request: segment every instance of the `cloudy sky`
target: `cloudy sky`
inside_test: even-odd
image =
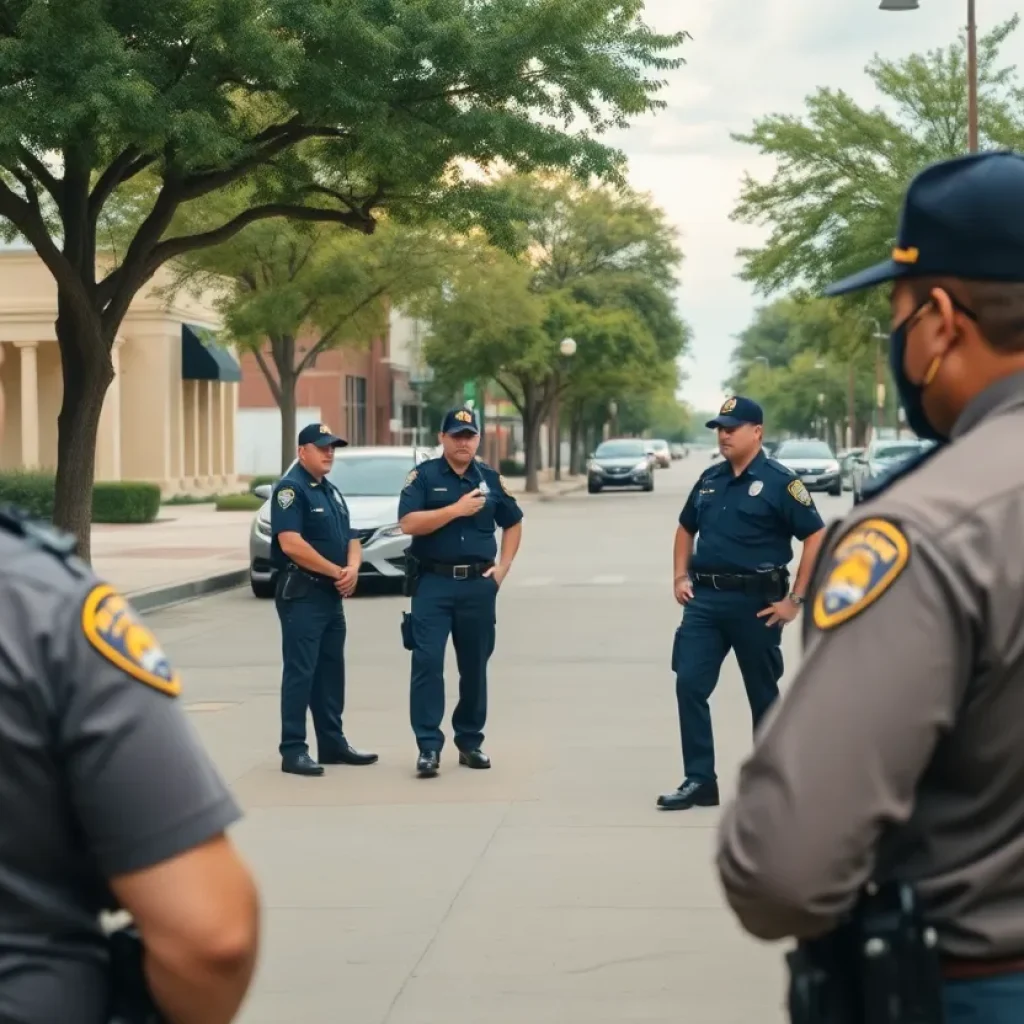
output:
[[[682,274],[681,307],[695,334],[684,397],[700,409],[716,408],[723,396],[720,383],[727,376],[734,336],[746,326],[760,300],[738,276],[737,248],[761,241],[762,231],[729,221],[745,169],[759,177],[770,177],[771,165],[751,149],[731,141],[730,132],[747,130],[755,118],[770,113],[800,113],[804,97],[821,84],[844,89],[860,101],[872,105],[875,93],[862,70],[875,53],[891,58],[951,43],[966,17],[966,0],[921,0],[919,11],[892,14],[879,11],[875,0],[647,0],[647,21],[662,31],[688,30],[694,39],[683,47],[687,65],[671,74],[671,85],[662,93],[669,107],[614,140],[630,156],[632,184],[650,193],[680,230],[686,259]],[[1018,0],[978,0],[979,33],[1011,16],[1018,7]],[[1020,29],[1004,53],[1008,63],[1024,64],[1024,28]]]

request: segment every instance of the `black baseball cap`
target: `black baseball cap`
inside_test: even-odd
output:
[[[320,447],[340,447],[347,446],[348,442],[332,433],[328,426],[318,423],[305,426],[298,434],[298,446],[310,444]]]
[[[763,425],[763,411],[761,406],[753,400],[740,396],[735,396],[727,399],[723,404],[718,415],[706,423],[707,429],[715,429],[719,427],[732,428],[745,424]]]
[[[470,433],[478,434],[479,430],[474,412],[470,408],[463,407],[450,410],[445,416],[442,424],[441,433],[446,434]]]
[[[952,277],[966,280],[1024,282],[1024,156],[1011,152],[992,152],[965,156],[935,163],[918,174],[910,183],[904,198],[896,244],[889,259],[834,283],[825,289],[826,296],[842,295],[887,282],[916,277]]]

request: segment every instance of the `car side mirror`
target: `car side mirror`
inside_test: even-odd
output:
[[[587,457],[588,459],[592,459],[596,458],[596,453],[594,452],[590,452]]]
[[[649,456],[655,455],[656,453],[654,449],[645,449],[645,454]]]
[[[257,486],[253,490],[253,494],[260,499],[267,500],[271,497],[272,491],[272,486],[268,484],[262,484]]]

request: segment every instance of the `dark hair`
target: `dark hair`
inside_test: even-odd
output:
[[[940,279],[919,278],[911,281],[911,290],[917,303],[925,302],[934,288],[940,288],[948,292],[974,313],[979,332],[993,349],[1005,355],[1024,353],[1024,282],[964,281],[951,281]]]

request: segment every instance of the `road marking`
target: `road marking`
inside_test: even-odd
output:
[[[594,585],[620,585],[626,583],[626,577],[617,575],[608,575],[604,576],[595,576],[590,582]]]
[[[193,713],[208,713],[221,711],[231,707],[237,706],[238,702],[197,702],[185,706],[185,711]]]
[[[522,579],[519,582],[520,586],[527,587],[538,587],[549,586],[554,582],[553,578],[547,577],[532,577],[528,578]]]

